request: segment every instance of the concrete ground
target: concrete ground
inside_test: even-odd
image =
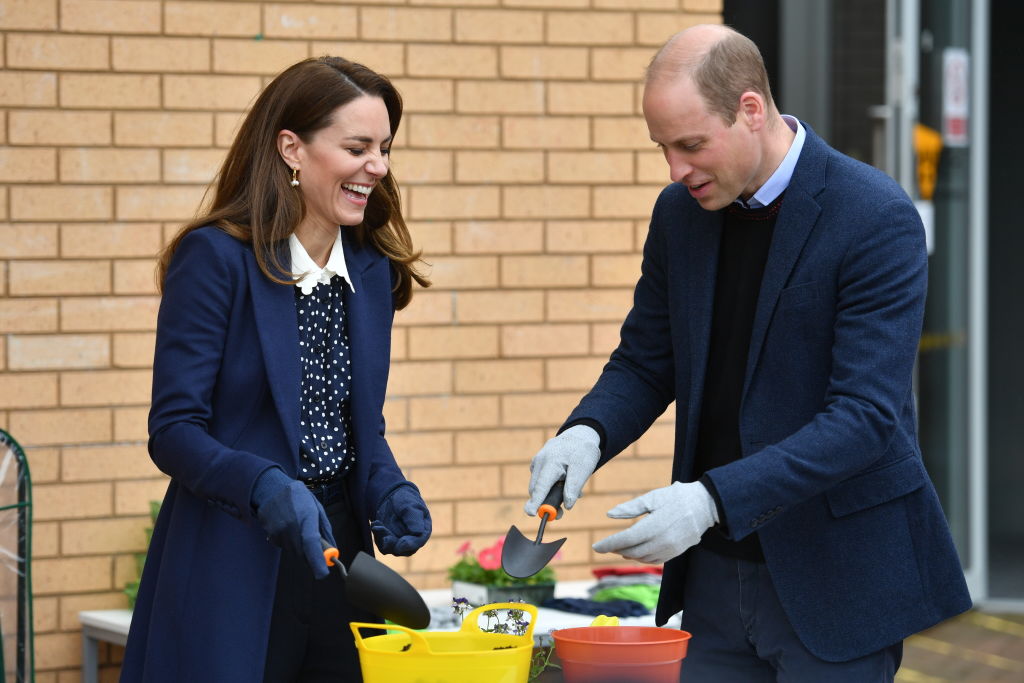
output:
[[[1024,614],[1000,614],[977,610],[973,610],[905,640],[903,663],[895,680],[900,683],[982,683],[1024,682]]]

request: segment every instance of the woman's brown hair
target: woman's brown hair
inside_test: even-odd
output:
[[[293,281],[280,259],[278,248],[289,237],[306,213],[302,195],[289,185],[291,170],[279,155],[276,142],[278,132],[286,128],[308,143],[316,132],[331,125],[335,110],[362,95],[381,97],[387,108],[392,136],[396,135],[402,113],[402,98],[389,80],[364,66],[335,56],[306,59],[281,72],[260,94],[244,120],[212,186],[212,196],[208,208],[182,228],[158,257],[158,282],[162,285],[171,259],[182,239],[191,231],[210,224],[251,245],[261,271],[272,281],[287,285]],[[398,184],[389,170],[369,197],[362,223],[352,229],[358,245],[369,243],[389,258],[395,275],[393,292],[397,309],[402,309],[411,301],[413,280],[427,288],[431,282],[415,269],[421,253],[414,251],[409,231],[401,213]]]

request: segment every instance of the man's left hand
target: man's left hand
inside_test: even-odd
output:
[[[692,546],[697,544],[706,530],[719,521],[715,502],[701,482],[684,483],[676,482],[669,486],[653,490],[632,500],[620,504],[608,511],[609,518],[630,519],[649,513],[630,527],[599,541],[592,546],[595,551],[604,553],[613,552],[626,558],[652,564],[661,564],[681,554]]]
[[[432,523],[428,508],[414,485],[410,483],[403,483],[390,492],[379,506],[376,517],[370,525],[377,547],[384,553],[399,556],[409,556],[425,544],[432,532]]]

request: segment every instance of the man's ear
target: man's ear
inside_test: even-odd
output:
[[[277,145],[279,153],[289,167],[295,169],[301,169],[301,163],[299,157],[299,152],[302,143],[300,138],[290,130],[282,129],[277,136]]]
[[[739,115],[745,121],[752,131],[758,130],[765,126],[767,119],[767,110],[764,98],[758,93],[751,91],[745,91],[740,97]]]

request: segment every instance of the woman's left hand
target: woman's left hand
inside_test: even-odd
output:
[[[410,556],[426,543],[431,533],[432,525],[429,511],[417,488],[412,483],[403,483],[395,488],[385,498],[378,508],[376,518],[372,521],[371,528],[377,547],[384,553],[399,556]]]

